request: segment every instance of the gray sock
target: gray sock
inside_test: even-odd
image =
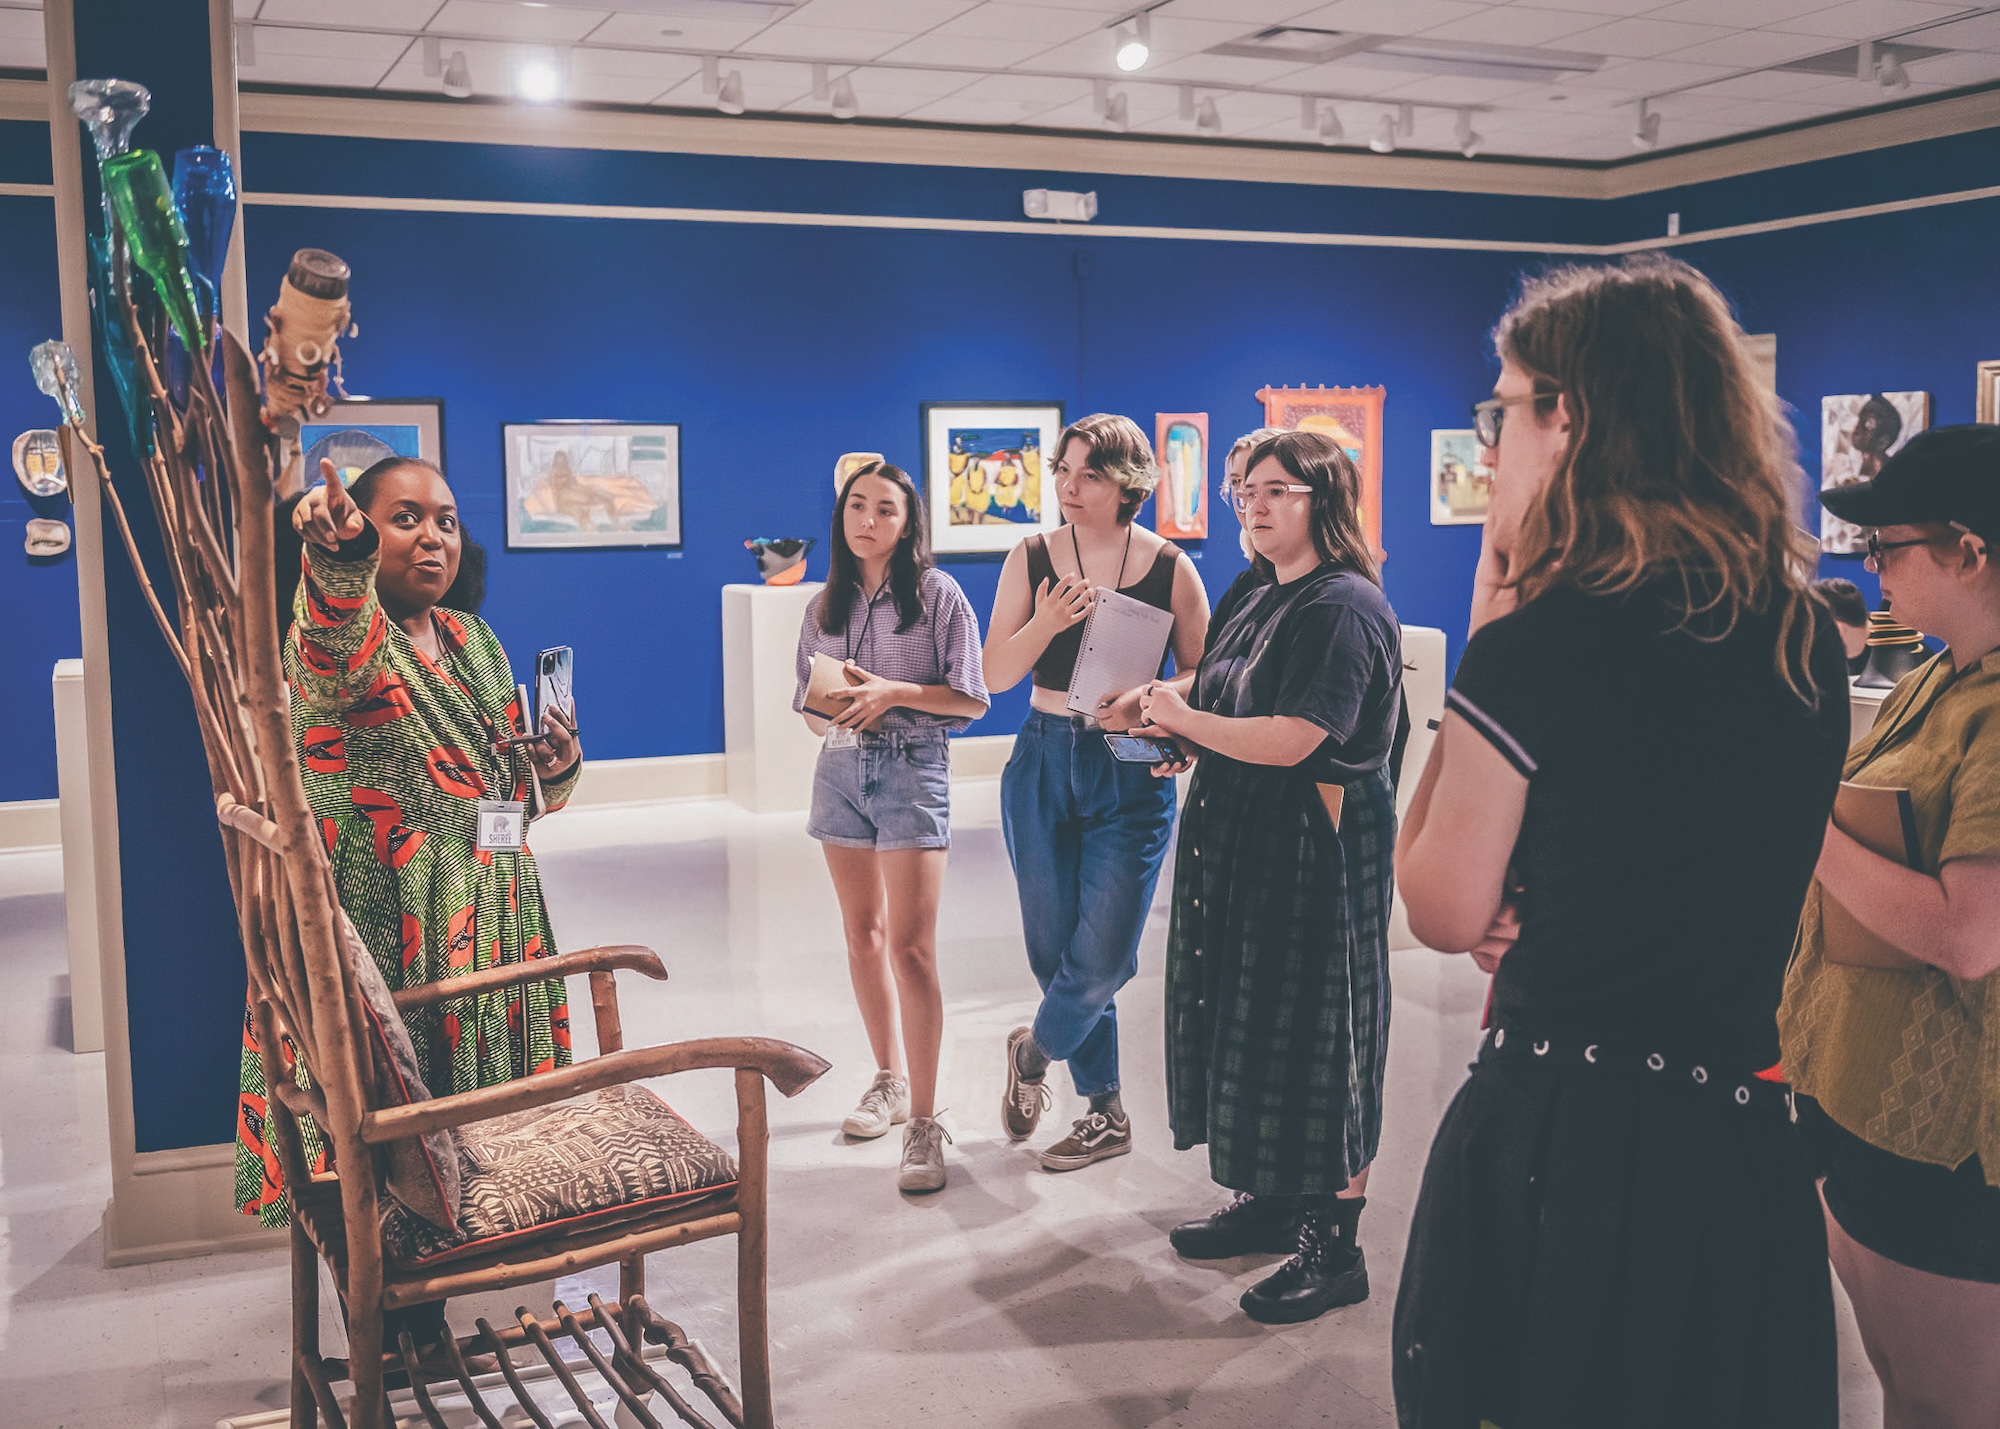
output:
[[[1115,1121],[1124,1121],[1126,1117],[1119,1091],[1115,1089],[1107,1092],[1095,1095],[1089,1098],[1090,1112],[1102,1114]]]
[[[1016,1072],[1025,1080],[1038,1081],[1045,1076],[1051,1060],[1039,1047],[1032,1036],[1018,1043],[1015,1054]]]

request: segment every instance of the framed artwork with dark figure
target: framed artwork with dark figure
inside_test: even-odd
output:
[[[679,425],[675,424],[556,421],[503,426],[507,539],[509,549],[679,548],[682,544]]]
[[[324,415],[301,421],[299,438],[305,486],[318,485],[321,459],[331,460],[348,483],[384,456],[414,457],[443,468],[444,456],[441,398],[350,398],[334,401]]]
[[[1378,562],[1387,557],[1381,541],[1383,408],[1387,390],[1382,387],[1323,387],[1263,388],[1256,395],[1265,408],[1265,425],[1273,428],[1318,431],[1334,437],[1354,461],[1361,476],[1360,513],[1364,533]]]
[[[2000,360],[1979,362],[1976,410],[1976,422],[1990,424],[2000,423]]]
[[[1930,394],[1923,392],[1875,392],[1822,398],[1822,490],[1874,478],[1884,460],[1930,424]],[[1821,550],[1827,554],[1858,555],[1864,552],[1864,531],[1824,511],[1820,512]]]
[[[932,550],[939,555],[1006,552],[1028,535],[1054,529],[1061,522],[1052,484],[1057,442],[1064,424],[1062,403],[963,402],[922,404],[925,498],[929,515]]]

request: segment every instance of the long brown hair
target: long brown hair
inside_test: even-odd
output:
[[[1380,587],[1379,568],[1361,527],[1359,515],[1360,476],[1352,459],[1331,435],[1311,431],[1282,431],[1254,445],[1245,466],[1246,476],[1267,459],[1275,459],[1295,482],[1312,487],[1310,525],[1315,546],[1321,558],[1351,569]],[[1275,569],[1265,557],[1256,553],[1251,562],[1266,578],[1276,580]]]
[[[907,630],[923,618],[922,583],[924,574],[933,564],[924,512],[915,484],[904,470],[885,461],[873,460],[856,467],[842,484],[831,520],[829,577],[821,602],[818,622],[823,632],[836,635],[845,629],[860,589],[860,564],[847,543],[844,527],[844,509],[857,481],[873,475],[891,482],[902,492],[907,520],[890,558],[888,580],[892,600],[898,613],[897,631]]]
[[[1760,385],[1729,304],[1705,276],[1680,260],[1646,254],[1613,265],[1564,267],[1528,280],[1493,334],[1497,354],[1526,372],[1544,398],[1534,406],[1546,417],[1560,393],[1570,421],[1568,444],[1543,495],[1524,514],[1511,579],[1524,602],[1557,585],[1597,594],[1622,593],[1648,583],[1679,583],[1678,626],[1703,639],[1720,640],[1745,616],[1771,612],[1778,627],[1774,666],[1799,699],[1816,706],[1818,696],[1808,665],[1814,626],[1810,563],[1803,559],[1795,508],[1800,487],[1796,440],[1774,394]]]

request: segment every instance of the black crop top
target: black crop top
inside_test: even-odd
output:
[[[1055,635],[1033,667],[1033,683],[1037,688],[1068,691],[1081,647],[1084,623],[1080,621]],[[1171,610],[1175,564],[1182,552],[1171,542],[1165,542],[1147,572],[1135,583],[1117,589],[1120,594],[1164,610]],[[1031,597],[1045,579],[1053,585],[1058,579],[1043,535],[1035,535],[1026,540],[1027,576]]]

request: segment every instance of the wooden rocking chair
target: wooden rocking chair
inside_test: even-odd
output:
[[[491,1355],[520,1410],[548,1429],[512,1357],[524,1348],[547,1364],[592,1429],[606,1429],[558,1344],[570,1341],[618,1397],[620,1424],[659,1425],[649,1404],[656,1393],[688,1425],[709,1424],[644,1354],[658,1345],[732,1426],[773,1424],[766,1309],[766,1080],[791,1097],[827,1070],[818,1056],[776,1040],[736,1037],[625,1049],[613,973],[621,969],[663,979],[660,960],[642,947],[604,947],[489,969],[388,997],[377,970],[340,909],[328,860],[297,769],[280,661],[272,566],[277,448],[262,422],[252,362],[236,338],[222,331],[226,403],[198,360],[184,412],[168,401],[157,362],[139,337],[136,368],[148,385],[158,442],[143,466],[177,603],[171,620],[147,574],[101,449],[85,432],[75,392],[63,390],[65,458],[81,451],[94,466],[145,597],[191,688],[212,781],[249,975],[251,1018],[265,1064],[267,1133],[293,1197],[291,1422],[379,1429],[391,1422],[384,1374],[406,1376],[423,1419],[444,1429],[432,1392],[463,1394],[487,1429],[502,1422],[482,1397],[467,1359]],[[398,1012],[572,973],[588,975],[601,1055],[566,1069],[431,1100],[395,1046],[407,1036]],[[741,1399],[682,1331],[645,1302],[645,1255],[656,1250],[728,1234],[737,1236]],[[521,1312],[516,1323],[444,1340],[427,1362],[407,1334],[383,1347],[384,1312],[617,1264],[620,1304]],[[524,1153],[565,1134],[628,1158],[616,1175],[582,1178],[615,1187],[589,1206],[548,1209],[549,1177],[521,1197],[496,1184]],[[737,1109],[736,1163],[632,1081],[700,1068],[733,1069]],[[349,1358],[326,1358],[319,1343],[317,1258],[327,1261],[346,1313]],[[428,1169],[451,1232],[427,1222],[394,1196],[399,1171],[413,1163]],[[315,1176],[302,1157],[299,1120],[309,1114],[331,1152],[331,1169]],[[521,1126],[536,1110],[590,1092],[598,1101],[540,1113],[559,1120]],[[421,1254],[393,1241],[396,1226],[417,1230]],[[476,1200],[486,1213],[482,1229],[463,1217]],[[353,1389],[344,1408],[334,1386],[346,1379]]]

